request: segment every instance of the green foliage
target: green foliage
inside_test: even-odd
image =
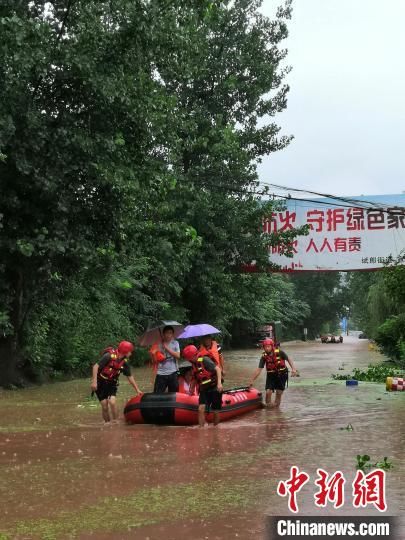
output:
[[[157,113],[165,104],[149,109],[149,96],[155,95],[157,104],[162,97],[158,84],[149,76],[150,68],[147,58],[148,32],[139,3],[123,2],[105,18],[106,4],[79,1],[66,6],[34,2],[14,8],[12,2],[1,8],[0,73],[0,147],[3,158],[0,163],[2,234],[0,238],[1,280],[5,291],[1,298],[12,326],[14,343],[8,348],[14,353],[25,347],[25,326],[36,310],[51,309],[60,288],[52,277],[58,275],[65,285],[84,266],[93,264],[98,248],[121,252],[127,217],[142,180],[146,189],[148,173],[154,164],[156,174],[161,168],[154,150],[161,140]],[[128,20],[139,20],[136,40],[128,25]],[[40,324],[41,332],[46,330],[46,324]],[[125,131],[125,145],[121,135]]]
[[[290,1],[286,1],[272,21],[260,13],[258,0],[238,2],[131,1],[99,2],[94,0],[46,3],[38,0],[27,3],[7,3],[0,8],[0,261],[0,349],[6,350],[7,369],[22,360],[38,373],[85,372],[102,348],[124,337],[135,340],[150,319],[166,316],[193,321],[209,320],[230,334],[236,319],[253,324],[274,317],[299,325],[308,311],[305,299],[294,302],[294,289],[286,278],[241,275],[241,267],[255,260],[259,268],[267,267],[268,249],[276,240],[288,246],[299,231],[289,231],[277,237],[262,235],[261,222],[272,210],[273,203],[262,203],[259,196],[256,167],[262,156],[284,148],[292,138],[281,134],[272,117],[285,108],[288,86],[284,84],[286,51],[279,45],[287,35],[287,22],[291,15]]]
[[[130,363],[134,366],[143,366],[147,364],[150,360],[149,352],[147,348],[137,347],[135,350],[134,354],[132,355]]]
[[[364,472],[366,467],[369,467],[368,463],[370,460],[371,459],[370,456],[366,455],[357,455],[356,459],[357,459],[356,469],[361,470]]]
[[[352,425],[352,424],[349,423],[346,427],[342,427],[339,429],[349,431],[354,431],[354,429]]]
[[[349,290],[351,298],[351,310],[354,321],[369,337],[374,338],[384,354],[398,362],[401,366],[405,366],[405,268],[404,264],[405,256],[401,255],[397,260],[379,272],[367,273],[352,273],[349,278]]]
[[[376,462],[373,466],[373,467],[384,470],[390,470],[394,467],[392,463],[393,462],[388,461],[388,457],[384,457],[382,461]]]
[[[393,359],[398,360],[403,367],[405,367],[405,313],[395,316],[393,316],[386,320],[377,330],[376,341],[386,355]]]
[[[13,330],[12,325],[11,325],[8,313],[3,311],[0,311],[0,333],[5,336],[12,334]]]
[[[59,289],[58,302],[42,305],[30,318],[26,326],[25,340],[26,344],[24,352],[34,373],[39,373],[51,376],[62,373],[88,374],[91,364],[95,362],[105,347],[116,345],[122,338],[134,341],[145,324],[146,314],[160,309],[160,303],[149,298],[142,290],[145,283],[143,279],[144,263],[138,260],[136,264],[121,266],[116,260],[113,268],[109,268],[105,260],[100,260],[99,264],[81,272]],[[143,349],[137,349],[131,363],[142,366],[148,358]],[[102,273],[103,268],[109,271]]]
[[[283,337],[288,336],[290,329],[301,325],[304,318],[309,312],[309,306],[297,298],[295,288],[288,276],[277,274],[244,274],[233,276],[234,286],[228,299],[229,310],[224,311],[232,317],[232,328],[233,342],[237,345],[246,343],[247,336],[253,332],[255,328],[273,320],[280,320],[283,327]],[[220,317],[221,302],[217,303],[218,317]],[[213,300],[214,306],[216,301],[214,295]]]
[[[384,457],[382,461],[377,462],[373,464],[371,462],[371,456],[364,454],[366,455],[357,455],[356,459],[357,461],[356,465],[356,469],[365,472],[370,469],[374,469],[391,470],[393,466],[392,462],[388,461],[388,457]]]
[[[375,382],[385,382],[387,377],[397,376],[401,376],[401,371],[394,366],[385,363],[377,365],[369,365],[367,370],[363,371],[357,368],[354,369],[352,375],[339,374],[335,374],[331,377],[336,380],[350,380],[352,379],[360,381]]]
[[[295,287],[296,295],[300,301],[307,305],[309,309],[303,313],[304,317],[301,325],[308,328],[308,338],[314,338],[321,333],[334,332],[338,326],[339,317],[342,313],[343,307],[347,302],[347,293],[340,273],[331,273],[308,272],[305,273],[292,275],[290,278]],[[298,333],[298,328],[296,331],[298,335],[302,335],[302,329]]]
[[[352,273],[349,279],[349,288],[351,299],[351,307],[350,314],[354,327],[362,330],[372,337],[375,335],[375,330],[385,319],[391,311],[391,306],[385,290],[383,276],[381,272],[372,272],[360,273]]]
[[[47,307],[43,312],[32,318],[32,322],[27,329],[27,344],[26,353],[36,367],[46,373],[60,372],[88,374],[90,365],[95,362],[104,348],[109,345],[115,345],[119,339],[132,338],[133,332],[127,312],[127,308],[122,306],[111,290],[104,290],[103,297],[98,297],[85,289],[79,284],[75,284],[67,293],[65,298],[59,302]]]
[[[402,253],[394,263],[394,264],[385,268],[384,273],[384,281],[387,292],[396,304],[399,309],[405,308],[405,253]]]

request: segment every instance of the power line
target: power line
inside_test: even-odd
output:
[[[360,201],[354,199],[319,193],[297,188],[292,188],[264,182],[259,182],[266,186],[273,187],[287,191],[294,191],[304,193],[308,193],[337,201],[341,204],[338,205],[334,202],[323,201],[318,204],[336,207],[337,206],[345,208],[360,208],[368,211],[379,210],[385,213],[397,216],[401,216],[405,215],[405,209],[398,207],[398,210],[393,211],[393,208],[389,208],[381,203],[376,203],[368,200]],[[283,200],[278,202],[288,201],[307,202],[314,204],[318,202],[312,199],[307,199],[271,193],[267,190],[260,190],[256,189],[250,190],[247,188],[238,188],[224,184],[218,185],[217,183],[204,180],[203,183],[206,187],[212,187],[218,190],[226,191],[246,195],[266,196],[273,197],[273,201],[277,197]],[[399,209],[403,209],[403,212],[398,212]],[[342,205],[342,200],[345,204]],[[366,206],[367,204],[372,206]]]
[[[381,203],[365,200],[361,200],[345,197],[340,197],[335,195],[324,193],[316,192],[304,189],[290,187],[261,181],[260,183],[267,186],[287,191],[306,193],[314,195],[339,201],[343,201],[347,203],[352,207],[369,208],[363,204],[367,204],[372,205],[373,208],[380,208],[383,210],[388,206]],[[316,202],[315,200],[310,202]]]
[[[367,210],[374,210],[372,209],[380,210],[385,213],[399,216],[405,215],[405,210],[404,207],[398,207],[398,210],[393,211],[393,207],[388,208],[386,204],[365,200],[361,200],[345,197],[341,197],[329,194],[321,193],[308,190],[274,184],[261,181],[260,183],[266,186],[273,187],[286,191],[292,191],[311,194],[338,201],[340,207],[359,208]],[[317,202],[312,199],[295,198],[287,195],[286,199],[316,203]],[[335,203],[329,203],[325,201],[320,202],[318,204],[336,206],[338,205]],[[397,211],[402,208],[404,210],[401,214]],[[345,202],[348,204],[346,205],[341,204],[341,201]],[[282,195],[278,195],[279,197],[283,197]],[[366,206],[367,204],[372,206]]]

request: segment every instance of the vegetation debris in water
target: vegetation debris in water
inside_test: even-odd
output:
[[[350,423],[345,427],[341,427],[340,430],[353,431],[354,431],[354,429],[351,423]]]
[[[333,374],[332,377],[335,380],[354,380],[370,382],[385,382],[387,377],[394,377],[403,375],[403,371],[394,366],[387,365],[386,363],[382,363],[378,365],[369,365],[367,369],[363,371],[357,368],[354,369],[352,374]]]
[[[388,461],[388,457],[384,457],[383,460],[375,463],[371,463],[371,457],[366,454],[362,455],[358,454],[357,457],[356,469],[366,472],[366,470],[378,468],[384,470],[389,470],[393,468],[392,462]]]

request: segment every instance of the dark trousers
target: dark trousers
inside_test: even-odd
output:
[[[288,382],[288,370],[281,372],[268,372],[266,379],[266,390],[273,390],[271,391],[279,390],[284,391]]]
[[[178,382],[178,378],[177,371],[169,375],[161,375],[157,374],[155,379],[154,388],[154,393],[165,393],[166,389],[170,392],[178,392],[179,386]]]
[[[97,380],[97,387],[96,394],[100,402],[112,396],[116,396],[117,392],[118,381],[109,381],[99,378]]]

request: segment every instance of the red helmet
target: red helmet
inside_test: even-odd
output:
[[[198,349],[193,345],[189,345],[185,347],[182,353],[183,358],[189,361],[193,361],[196,357],[198,354]]]
[[[119,354],[126,355],[134,351],[134,346],[131,342],[127,341],[121,341],[118,346],[118,350],[117,348]]]
[[[272,339],[266,338],[268,339],[264,339],[262,343],[263,348],[267,346],[274,346],[274,341]]]

